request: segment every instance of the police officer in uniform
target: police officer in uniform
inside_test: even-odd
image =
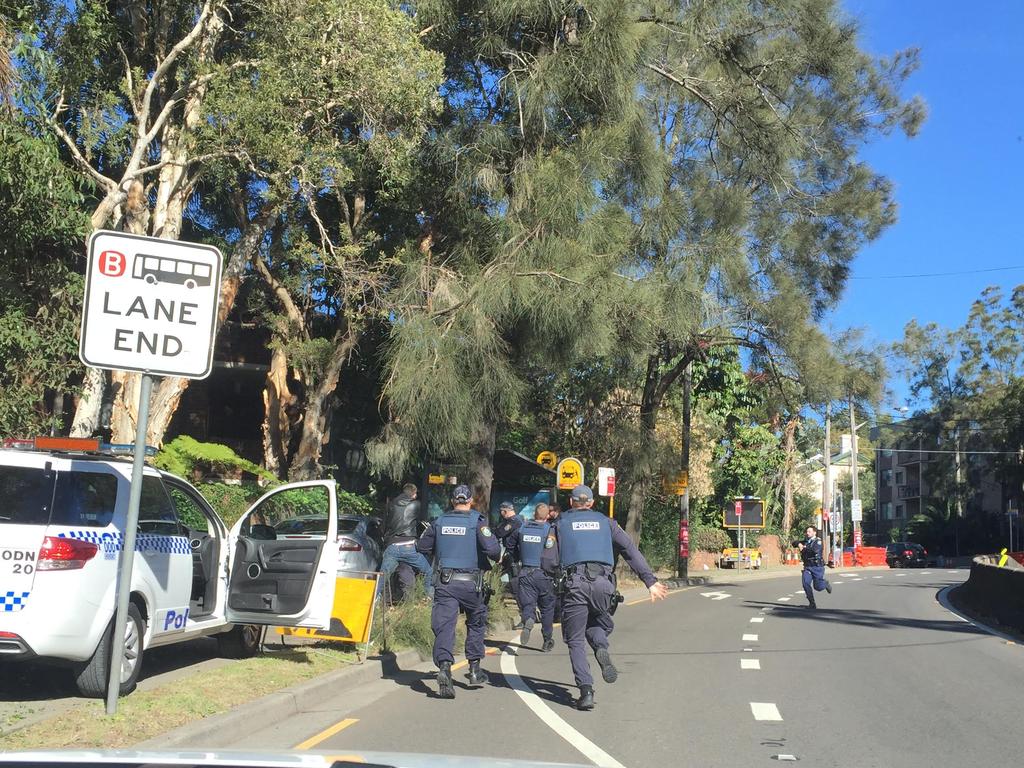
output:
[[[493,530],[494,534],[504,549],[501,560],[501,572],[508,577],[508,588],[516,601],[517,607],[522,608],[519,593],[519,581],[518,566],[515,561],[514,550],[518,532],[524,521],[516,512],[514,505],[508,501],[503,501],[499,507],[499,518]],[[522,629],[522,622],[515,624],[515,629]]]
[[[809,526],[805,532],[806,539],[801,542],[794,542],[795,546],[799,547],[803,564],[802,579],[803,588],[808,600],[808,608],[817,609],[813,590],[818,591],[826,590],[830,595],[832,591],[831,583],[825,578],[825,567],[823,557],[823,546],[815,527]]]
[[[549,652],[554,648],[553,629],[555,606],[554,578],[558,563],[557,547],[551,525],[547,520],[548,509],[546,504],[538,503],[534,511],[534,519],[527,522],[518,529],[513,549],[519,564],[518,586],[522,624],[520,644],[524,646],[528,643],[535,621],[535,613],[539,605],[543,639],[542,652]]]
[[[614,568],[616,554],[621,554],[631,568],[649,589],[652,601],[664,598],[669,590],[655,578],[648,564],[633,542],[615,521],[593,510],[593,494],[589,486],[577,485],[571,493],[571,508],[560,516],[555,526],[563,584],[562,631],[569,653],[576,684],[581,691],[575,705],[581,710],[591,710],[594,706],[594,689],[584,641],[593,649],[605,682],[614,683],[618,674],[609,654],[608,638],[614,627],[611,615],[613,603],[617,598]]]
[[[471,509],[472,493],[467,485],[457,485],[452,494],[453,508],[436,519],[417,542],[417,550],[434,561],[434,594],[430,626],[434,634],[433,659],[438,668],[437,679],[440,697],[450,699],[456,697],[451,672],[456,625],[460,611],[466,614],[466,631],[465,654],[469,662],[469,680],[472,685],[485,684],[489,678],[479,665],[485,654],[484,639],[487,622],[487,605],[484,596],[484,572],[491,569],[490,562],[499,559],[500,548],[484,517]]]

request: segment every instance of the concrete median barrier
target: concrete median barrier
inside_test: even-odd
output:
[[[1002,568],[996,564],[997,558],[990,556],[980,556],[973,559],[969,580],[962,587],[963,600],[971,610],[979,615],[994,619],[1001,625],[1024,632],[1024,568],[1011,559]]]

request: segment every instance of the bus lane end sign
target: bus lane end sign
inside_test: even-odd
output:
[[[89,239],[85,294],[79,355],[83,363],[96,368],[139,371],[157,375],[205,378],[211,371],[223,259],[219,250],[210,246],[101,230],[93,233]]]

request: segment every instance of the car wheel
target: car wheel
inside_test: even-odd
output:
[[[257,625],[236,625],[232,630],[216,635],[219,653],[222,657],[235,659],[250,658],[258,653],[262,637],[262,627]]]
[[[77,688],[82,696],[93,698],[105,698],[109,675],[114,623],[112,619],[91,658],[86,662],[76,666],[74,670]],[[138,607],[133,603],[129,603],[128,620],[126,628],[119,695],[124,697],[135,689],[142,665],[143,647],[143,639],[145,632],[145,623]]]

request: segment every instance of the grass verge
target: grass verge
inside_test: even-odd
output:
[[[104,703],[99,700],[84,701],[59,714],[56,718],[32,725],[0,738],[0,750],[71,748],[124,748],[191,722],[227,711],[239,705],[292,685],[343,667],[357,659],[355,653],[325,644],[291,647],[286,651],[274,651],[193,676],[183,686],[180,681],[146,691],[137,691],[119,701],[117,714],[112,717],[105,716]]]

